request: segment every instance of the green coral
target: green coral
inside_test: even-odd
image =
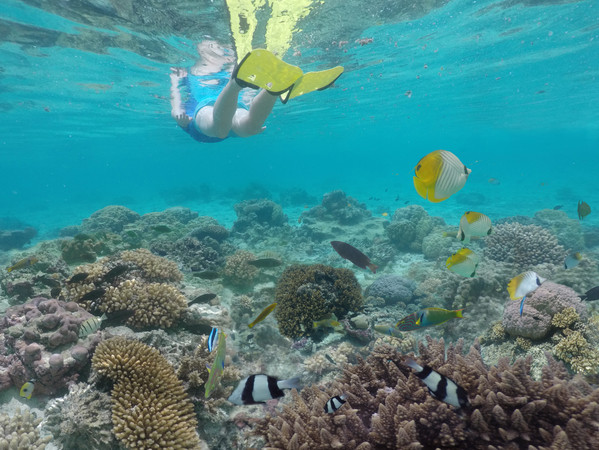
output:
[[[288,337],[295,338],[312,333],[313,322],[334,313],[339,318],[343,317],[350,311],[357,311],[363,304],[360,286],[352,271],[348,269],[338,269],[325,265],[317,264],[315,265],[296,265],[288,267],[281,276],[276,287],[275,299],[278,304],[275,313],[281,334]]]

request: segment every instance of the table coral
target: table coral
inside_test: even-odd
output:
[[[446,448],[450,447],[475,449],[564,448],[596,448],[599,444],[599,430],[596,426],[599,416],[599,392],[580,379],[571,379],[563,366],[548,357],[549,364],[544,367],[542,381],[534,381],[530,375],[530,359],[519,359],[511,366],[505,358],[490,369],[483,363],[478,345],[471,347],[467,355],[462,354],[462,341],[446,349],[443,341],[435,341],[427,337],[428,345],[420,344],[418,363],[429,366],[452,379],[467,391],[472,407],[460,414],[452,407],[433,398],[423,383],[402,362],[405,357],[395,347],[377,346],[368,358],[345,368],[342,375],[325,391],[315,386],[304,388],[300,394],[292,390],[292,403],[285,406],[282,413],[274,417],[267,417],[256,426],[254,433],[264,436],[267,448],[296,448],[391,449]],[[322,407],[330,397],[342,393],[348,396],[347,404],[334,414],[326,414]]]
[[[0,450],[9,449],[44,450],[52,437],[48,436],[41,438],[37,428],[42,419],[36,419],[27,409],[22,413],[20,409],[17,409],[13,417],[11,417],[4,413],[0,414]]]
[[[119,337],[115,337],[100,344],[96,350],[92,363],[93,370],[115,382],[111,395],[112,403],[112,419],[116,436],[126,448],[161,449],[165,448],[178,449],[186,449],[199,448],[200,442],[196,431],[197,423],[192,403],[188,398],[181,383],[177,378],[173,369],[159,351],[140,342]]]
[[[339,269],[319,264],[314,265],[296,265],[286,268],[278,281],[275,294],[275,301],[279,303],[275,311],[275,316],[278,322],[280,332],[285,336],[293,338],[311,334],[313,329],[313,322],[333,313],[341,320],[348,311],[357,311],[362,305],[361,289],[353,272],[348,269]]]
[[[5,373],[4,381],[0,386],[0,391],[13,385],[19,388],[28,380],[37,379],[34,395],[47,394],[54,394],[79,377],[80,373],[88,364],[92,353],[100,338],[97,334],[93,334],[84,339],[79,339],[78,335],[80,323],[93,316],[73,302],[66,302],[38,297],[25,304],[8,308],[0,324],[0,373]]]

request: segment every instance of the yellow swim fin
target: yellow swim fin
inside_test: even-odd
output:
[[[323,90],[329,87],[340,77],[344,70],[343,66],[338,66],[327,70],[306,73],[298,79],[295,82],[289,91],[281,95],[281,99],[282,103],[286,103],[290,99],[297,97],[316,90]]]
[[[255,49],[247,54],[236,67],[232,76],[242,87],[248,87],[256,89],[262,88],[275,95],[280,95],[291,88],[297,80],[303,75],[303,71],[299,67],[286,63],[267,50],[263,49]]]

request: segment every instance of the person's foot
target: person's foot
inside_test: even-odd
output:
[[[299,67],[286,63],[267,50],[263,49],[255,49],[247,54],[237,66],[233,72],[232,77],[240,87],[249,87],[255,89],[261,88],[275,95],[279,95],[289,90],[298,79],[303,75],[303,71]]]

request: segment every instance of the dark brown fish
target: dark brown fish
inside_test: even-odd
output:
[[[86,273],[80,273],[73,275],[67,282],[67,284],[69,284],[81,282],[85,280],[88,276],[90,274]]]
[[[103,280],[106,282],[111,282],[120,275],[128,271],[129,267],[125,265],[117,265],[108,272],[103,276]]]
[[[107,326],[117,326],[123,324],[131,317],[136,313],[132,310],[119,310],[111,313],[106,313],[106,319],[102,321],[101,326],[100,324],[100,329],[104,329]]]
[[[57,299],[58,299],[61,292],[61,288],[59,287],[54,287],[53,289],[52,287],[50,294],[52,298]]]
[[[577,209],[579,220],[581,220],[585,217],[591,213],[591,208],[587,203],[583,201],[579,201]]]
[[[221,278],[221,276],[218,272],[214,271],[206,270],[207,271],[195,272],[194,271],[193,276],[198,278],[211,280]]]
[[[583,300],[590,301],[599,299],[599,286],[596,286],[588,291],[584,294],[580,296],[581,300]]]
[[[101,288],[99,288],[91,291],[83,295],[79,300],[79,302],[91,300],[95,300],[101,297],[106,293],[105,289]]]
[[[348,260],[357,266],[364,269],[368,268],[373,272],[371,273],[375,273],[378,266],[373,264],[368,257],[359,250],[352,246],[344,242],[340,241],[330,241],[331,244],[336,252],[343,258]]]
[[[250,261],[248,261],[248,264],[258,268],[270,268],[280,266],[282,263],[282,261],[276,258],[272,258],[268,257],[270,258],[262,258]]]
[[[213,293],[208,293],[200,295],[192,300],[188,303],[188,307],[194,304],[199,303],[204,303],[208,302],[216,297],[217,295]]]

